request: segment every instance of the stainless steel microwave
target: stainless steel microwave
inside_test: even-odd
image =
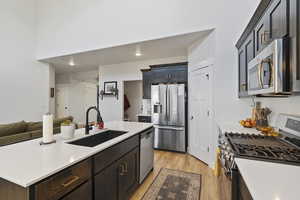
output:
[[[257,55],[254,59],[249,62],[248,67],[248,95],[261,95],[266,96],[281,95],[288,95],[291,93],[290,89],[291,83],[290,85],[289,70],[289,59],[288,54],[289,50],[288,45],[288,39],[277,39],[271,43]]]

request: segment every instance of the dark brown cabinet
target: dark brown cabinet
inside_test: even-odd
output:
[[[118,200],[118,184],[117,186],[118,180],[118,173],[119,173],[117,164],[114,163],[105,169],[100,173],[95,176],[94,185],[95,185],[94,189],[95,199],[98,200],[105,199],[114,200]]]
[[[266,37],[266,42],[267,44],[271,42],[276,39],[285,37],[288,33],[288,19],[289,21],[288,12],[288,4],[287,0],[274,0],[269,7],[266,12],[265,17],[266,31],[265,29]]]
[[[238,179],[238,184],[237,182],[238,190],[238,199],[243,200],[253,200],[251,193],[250,193],[246,184],[243,178],[240,174],[239,172]]]
[[[143,99],[151,99],[151,89],[152,79],[151,81],[152,77],[152,72],[149,70],[142,70],[143,76]]]
[[[167,83],[186,83],[187,81],[187,64],[177,64],[179,65],[169,66],[156,66],[151,70],[152,72],[152,84]]]
[[[35,196],[35,200],[55,200],[59,199],[63,197],[69,193],[77,193],[77,190],[85,191],[81,194],[84,199],[90,199],[92,192],[88,192],[90,187],[88,184],[83,187],[78,187],[81,185],[91,180],[91,159],[87,160],[82,162],[60,172],[46,179],[39,183],[34,186]],[[71,198],[66,198],[69,199]]]
[[[139,149],[138,147],[126,154],[125,156],[115,163],[112,164],[106,168],[101,172],[95,176],[95,199],[124,200],[129,199],[130,197],[137,187],[139,183]]]
[[[268,39],[267,37],[268,37],[267,31],[265,18],[262,18],[258,23],[255,28],[254,30],[255,40],[255,55],[257,55],[262,50],[263,50],[267,43]]]
[[[252,34],[251,33],[245,42],[245,43],[239,50],[239,54],[238,58],[239,60],[238,65],[239,63],[239,97],[244,97],[248,96],[248,81],[247,76],[248,68],[248,64],[254,57],[255,52],[254,51],[254,35]]]
[[[138,122],[151,123],[152,119],[151,121],[151,116],[138,116]]]
[[[142,70],[143,76],[143,98],[146,99],[151,99],[151,85],[153,84],[168,83],[187,83],[188,72],[187,67],[187,63],[173,63],[175,64],[154,65],[149,67],[152,69]]]
[[[135,149],[122,158],[118,163],[118,179],[117,184],[118,182],[118,188],[119,200],[124,200],[129,199],[137,187],[139,183],[139,148],[135,148]]]
[[[282,38],[288,35],[288,19],[289,21],[288,12],[288,4],[287,0],[273,0],[268,7],[258,23],[257,24],[254,30],[255,34],[255,53],[256,55],[275,39]]]
[[[135,190],[139,184],[139,150],[140,152],[139,143],[139,134],[126,140],[107,149],[95,156],[93,160],[94,166],[93,172],[94,176],[94,192],[95,200],[105,199],[114,200],[125,200],[129,198]]]
[[[82,185],[74,191],[72,192],[62,199],[61,200],[92,200],[92,186],[91,181],[88,181],[88,182]]]
[[[274,40],[280,38],[289,37],[294,38],[291,40],[295,40],[298,31],[289,24],[297,24],[296,22],[300,20],[295,18],[295,13],[299,13],[300,9],[296,10],[292,8],[293,4],[298,4],[298,9],[300,3],[295,0],[263,0],[259,5],[254,15],[251,19],[247,27],[240,38],[236,45],[238,51],[238,55],[239,85],[239,97],[244,97],[248,96],[248,88],[247,71],[249,62]],[[290,62],[297,63],[296,59]],[[299,48],[294,45],[293,49]]]
[[[239,63],[239,97],[241,97],[245,96],[246,91],[247,93],[246,86],[247,88],[246,81],[246,70],[245,49],[243,48],[239,50],[239,57],[238,55]]]
[[[289,1],[290,5],[290,21],[289,19],[290,25],[289,29],[290,45],[290,62],[292,67],[291,69],[292,73],[293,81],[296,81],[293,84],[293,90],[299,91],[300,89],[300,38],[300,10],[300,1],[298,0],[291,0]]]

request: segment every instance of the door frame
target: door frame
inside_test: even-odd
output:
[[[68,94],[66,95],[69,95],[69,84],[56,84],[55,87],[56,92],[55,97],[55,118],[59,117],[56,115],[58,115],[57,108],[57,102],[58,104],[57,95],[57,91],[61,88],[68,88]],[[67,100],[68,108],[70,107],[69,98],[68,96]],[[68,115],[70,115],[69,110],[68,111]]]
[[[210,77],[209,76],[210,86],[210,100],[209,104],[210,120],[210,128],[211,132],[209,135],[209,149],[208,156],[209,154],[208,162],[207,164],[212,167],[213,167],[214,160],[213,156],[215,155],[213,151],[214,151],[214,142],[213,140],[214,128],[215,110],[213,109],[214,101],[214,64],[213,59],[209,59],[200,62],[197,64],[195,64],[188,67],[193,70],[190,71],[189,69],[188,73],[188,80],[190,80],[190,77],[192,73],[198,71],[202,69],[207,68],[209,69]],[[188,100],[188,126],[190,127],[190,112],[191,108],[190,107],[191,103],[191,99],[189,97]],[[190,128],[189,127],[188,132],[188,144],[189,146],[190,142],[191,129]],[[194,157],[190,152],[190,148],[188,145],[187,150],[187,153],[193,156]],[[190,89],[191,85],[189,82],[188,86],[188,90],[190,93]]]

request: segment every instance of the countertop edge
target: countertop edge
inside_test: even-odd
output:
[[[145,124],[149,124],[148,126],[134,133],[130,133],[127,135],[125,134],[116,138],[113,139],[107,142],[107,146],[105,146],[102,148],[96,150],[82,157],[71,163],[67,164],[64,166],[60,168],[56,169],[45,175],[27,182],[25,182],[18,180],[13,180],[12,178],[3,176],[0,177],[1,178],[5,180],[18,185],[24,188],[28,188],[37,183],[67,168],[77,164],[84,160],[89,158],[113,146],[129,138],[141,133],[142,132],[151,128],[154,125],[151,123],[143,123]],[[77,141],[79,139],[83,137],[81,137],[80,138],[76,138]],[[100,144],[103,145],[106,143],[106,142],[104,143]]]

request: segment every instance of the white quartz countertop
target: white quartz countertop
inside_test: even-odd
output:
[[[50,145],[40,146],[41,138],[16,144],[0,147],[0,156],[1,160],[0,169],[0,177],[6,180],[24,187],[28,187],[36,183],[41,180],[50,176],[89,157],[90,157],[107,148],[122,141],[147,129],[153,126],[151,123],[145,123],[127,122],[117,121],[115,122],[109,122],[105,123],[105,128],[113,130],[127,131],[129,132],[125,134],[94,147],[86,147],[68,144],[64,141],[60,135],[55,135],[56,143]],[[78,129],[75,133],[75,140],[86,136],[84,133],[86,129]]]
[[[238,123],[232,124],[234,123],[229,123],[219,124],[219,128],[222,134],[228,133],[233,132],[231,133],[236,133],[253,134],[260,134],[262,133],[254,128],[245,128],[242,126],[237,122]]]
[[[235,161],[246,184],[254,200],[299,200],[300,198],[299,182],[300,178],[300,166],[287,165],[269,162],[258,161],[245,159],[236,158]]]

